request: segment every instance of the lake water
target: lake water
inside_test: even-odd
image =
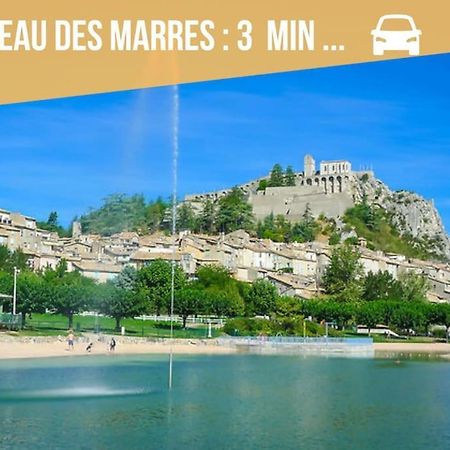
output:
[[[450,363],[437,361],[321,358],[317,357],[231,355],[215,356],[175,357],[174,390],[167,392],[167,356],[134,356],[76,357],[40,360],[0,361],[0,449],[7,449],[237,449],[439,449],[450,448]]]

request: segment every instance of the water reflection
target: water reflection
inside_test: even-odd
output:
[[[448,447],[450,424],[450,364],[417,361],[373,360],[349,360],[334,358],[300,358],[289,356],[234,355],[228,356],[182,357],[176,359],[173,391],[167,391],[167,359],[154,357],[119,358],[115,361],[76,366],[71,361],[69,367],[51,362],[47,368],[40,362],[34,367],[17,363],[12,376],[4,376],[8,370],[1,368],[0,395],[4,401],[0,409],[0,419],[4,425],[0,434],[0,448],[109,448],[231,448],[393,448]],[[27,430],[28,438],[20,434],[19,430]]]

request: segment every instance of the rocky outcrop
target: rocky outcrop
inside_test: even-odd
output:
[[[346,210],[366,198],[369,204],[378,206],[386,211],[393,226],[401,236],[408,237],[409,242],[426,253],[442,260],[450,260],[450,239],[445,230],[439,214],[432,201],[428,201],[416,193],[404,191],[393,191],[370,171],[358,172],[350,171],[330,176],[318,172],[307,181],[303,172],[296,173],[296,186],[268,187],[262,193],[258,189],[260,178],[239,186],[247,195],[256,219],[261,221],[270,214],[277,215],[284,215],[286,219],[293,222],[301,220],[307,207],[315,217],[322,215],[343,225],[342,218]],[[192,204],[197,212],[201,209],[202,202],[206,197],[215,201],[230,191],[222,190],[214,193],[186,196],[186,200]]]
[[[359,176],[355,174],[352,180],[352,189],[355,202],[359,203],[366,197],[368,203],[376,205],[382,208],[389,214],[392,223],[401,235],[410,237],[421,245],[425,245],[428,251],[443,259],[450,259],[450,240],[445,230],[439,213],[432,202],[415,193],[406,191],[391,191],[386,184],[369,174]]]

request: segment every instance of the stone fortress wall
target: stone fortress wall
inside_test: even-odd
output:
[[[316,162],[312,156],[306,155],[304,159],[304,171],[295,174],[296,180],[296,186],[268,187],[264,190],[258,190],[259,182],[264,179],[268,179],[269,175],[239,186],[245,192],[252,207],[255,218],[259,221],[272,213],[276,215],[284,215],[288,220],[297,221],[301,218],[308,206],[315,217],[323,214],[328,217],[335,217],[342,216],[346,210],[354,205],[355,199],[353,186],[355,178],[364,175],[373,176],[372,172],[354,172],[349,161],[341,160],[320,162],[319,170],[316,169]],[[229,189],[195,195],[186,196],[185,200],[200,208],[200,204],[207,198],[215,201],[230,191]]]

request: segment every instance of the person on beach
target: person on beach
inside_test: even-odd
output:
[[[88,345],[86,348],[86,352],[90,353],[92,349],[93,345],[92,341],[91,343],[90,341]]]
[[[110,342],[110,348],[109,348],[111,352],[115,350],[116,344],[116,342],[114,338],[112,338]]]
[[[68,336],[67,341],[68,339],[68,348],[69,350],[73,350],[74,348],[74,335],[72,330],[69,330]]]

